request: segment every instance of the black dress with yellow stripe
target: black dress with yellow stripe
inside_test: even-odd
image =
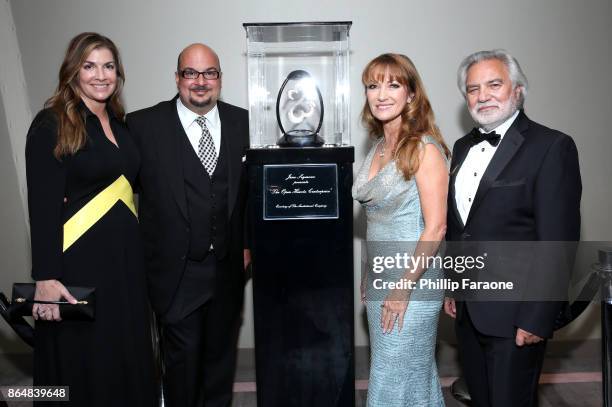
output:
[[[85,118],[88,144],[78,152],[59,161],[54,158],[53,150],[56,143],[57,121],[54,114],[48,109],[41,111],[34,120],[27,136],[26,163],[32,250],[32,279],[37,280],[57,279],[67,286],[87,286],[96,288],[96,317],[94,322],[63,321],[59,322],[37,322],[35,328],[34,385],[55,385],[70,386],[70,403],[60,405],[89,406],[151,406],[155,404],[155,387],[145,278],[141,242],[132,198],[131,185],[138,172],[140,157],[124,125],[111,115],[111,125],[118,147],[106,138],[97,117],[82,104],[78,107]]]

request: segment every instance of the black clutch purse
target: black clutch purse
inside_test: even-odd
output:
[[[77,300],[78,304],[71,304],[66,301],[34,301],[35,287],[35,283],[15,283],[13,287],[11,304],[8,311],[11,318],[27,316],[32,316],[32,308],[34,303],[51,304],[55,304],[59,305],[60,317],[65,320],[93,321],[95,318],[95,288],[89,287],[65,287]]]

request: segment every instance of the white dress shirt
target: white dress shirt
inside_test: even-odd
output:
[[[185,107],[179,97],[176,102],[178,115],[182,125],[197,156],[198,152],[199,141],[202,135],[202,129],[196,121],[199,115]],[[217,157],[219,157],[221,137],[221,124],[216,103],[215,106],[208,112],[204,116],[206,125],[212,137]]]
[[[501,136],[498,146],[492,146],[489,142],[485,140],[471,147],[455,179],[455,202],[463,223],[467,220],[476,193],[483,175],[507,131],[520,112],[517,110],[514,114],[503,123],[493,130]],[[479,128],[480,133],[486,133],[483,129]]]

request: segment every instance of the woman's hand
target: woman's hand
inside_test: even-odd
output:
[[[360,286],[360,295],[361,303],[364,304],[365,304],[366,300],[366,283],[365,279],[362,279]]]
[[[381,318],[381,327],[384,333],[391,333],[396,320],[398,324],[398,332],[402,332],[404,317],[408,305],[410,293],[408,290],[393,290],[387,297],[381,305],[382,309]]]
[[[39,301],[58,301],[63,298],[72,304],[76,304],[77,300],[71,295],[64,285],[57,280],[42,280],[36,282],[36,287],[34,300]],[[61,321],[59,305],[55,304],[38,304],[34,303],[32,310],[32,315],[35,320],[57,321]]]

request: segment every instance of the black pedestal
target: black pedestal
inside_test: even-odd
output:
[[[253,283],[257,393],[258,407],[287,406],[354,406],[353,235],[353,224],[351,191],[354,148],[342,148],[294,148],[249,150],[247,154],[250,188],[250,215],[253,264]],[[315,216],[308,219],[298,218],[310,214]],[[337,189],[330,192],[330,185],[335,185]],[[305,205],[295,205],[300,200]],[[333,208],[333,202],[337,202],[337,208]]]

